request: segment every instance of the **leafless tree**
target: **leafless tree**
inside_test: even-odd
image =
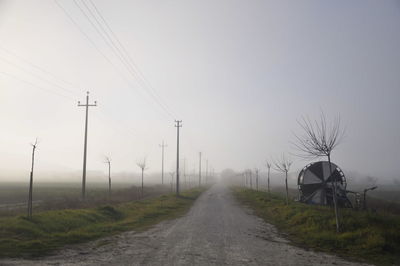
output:
[[[31,219],[32,217],[32,213],[33,205],[32,207],[33,197],[33,174],[34,166],[35,152],[37,147],[38,141],[37,137],[35,141],[35,142],[31,144],[32,148],[32,160],[31,164],[30,181],[29,187],[28,206],[28,218]]]
[[[272,165],[271,164],[269,161],[266,161],[267,171],[268,169],[267,176],[267,184],[268,194],[270,191],[270,170]]]
[[[312,121],[307,117],[297,122],[303,130],[303,135],[295,135],[296,140],[293,144],[300,153],[298,156],[305,158],[313,158],[325,156],[327,157],[329,163],[330,175],[332,175],[331,155],[333,150],[339,145],[344,135],[345,130],[341,128],[341,123],[340,116],[338,116],[328,125],[325,114],[321,112],[319,120]],[[332,188],[333,199],[336,223],[336,229],[338,233],[340,231],[340,227],[338,209],[336,189],[337,191],[337,180],[334,180]]]
[[[143,160],[138,162],[137,161],[137,165],[141,170],[141,197],[143,197],[144,187],[144,171],[149,168],[146,167],[146,158],[143,158]]]
[[[282,154],[281,158],[278,160],[274,161],[274,168],[277,172],[278,171],[285,173],[285,179],[286,197],[286,204],[289,204],[288,185],[288,180],[287,182],[288,177],[288,173],[293,162],[290,158],[286,157],[285,154]]]
[[[109,189],[109,197],[111,200],[111,160],[107,155],[105,158],[105,162],[108,166],[108,173]]]

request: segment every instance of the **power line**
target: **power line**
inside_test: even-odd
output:
[[[66,98],[70,100],[74,100],[72,97],[64,95],[60,93],[55,91],[38,85],[26,80],[20,78],[12,74],[5,72],[0,72],[0,74],[2,74],[10,77],[21,82],[25,83],[29,85],[37,88],[41,90],[45,91],[49,93],[52,93],[61,97]]]
[[[33,63],[19,55],[12,51],[0,45],[0,49],[24,62],[34,68],[48,75],[49,75],[55,79],[67,85],[77,88],[80,87],[75,84],[71,83],[71,82],[59,77],[56,75],[41,67],[36,64]]]
[[[56,0],[54,0],[55,3],[62,11],[70,21],[78,30],[85,38],[95,49],[116,71],[121,77],[128,85],[129,87],[134,88],[136,87],[132,85],[129,80],[119,69],[110,59],[110,58],[106,56],[91,38],[84,32],[80,26],[64,7]],[[142,98],[146,100],[146,97]],[[135,89],[138,93],[139,91]]]
[[[96,17],[84,1],[81,1],[89,11],[89,15],[83,9],[76,0],[74,0],[74,3],[89,22],[102,39],[112,52],[122,64],[130,75],[139,82],[142,88],[155,102],[167,115],[173,118],[173,116],[169,110],[157,99],[157,97],[148,90],[145,85],[129,64],[129,62],[126,57],[121,51],[115,44],[109,34],[105,30]],[[88,16],[91,15],[94,18],[95,22]],[[79,27],[77,23],[75,22],[73,23]],[[109,64],[112,61],[108,59]],[[72,19],[72,18],[69,14],[69,18]],[[86,34],[84,35],[90,39]],[[92,45],[94,43],[91,39]],[[67,12],[64,8],[64,12]],[[55,2],[59,5],[60,7],[59,3]],[[96,22],[98,26],[95,25]],[[82,30],[79,31],[83,32]],[[102,30],[104,33],[103,35]]]
[[[75,94],[76,93],[52,81],[46,79],[35,73],[25,69],[22,67],[4,58],[0,57],[0,59],[8,64],[13,66],[35,77],[41,80],[59,88],[60,89],[66,92],[73,94]]]
[[[127,69],[130,74],[131,74],[133,78],[137,78],[141,84],[143,88],[153,99],[168,115],[173,116],[166,106],[161,101],[154,91],[155,90],[149,90],[148,86],[144,80],[143,82],[143,76],[138,73],[137,67],[127,53],[125,48],[125,55],[121,50],[115,43],[110,35],[96,17],[88,6],[84,0],[81,1],[94,19],[100,29],[105,35],[109,41],[108,42],[87,15],[77,3],[76,0],[74,0],[75,3],[91,24],[106,43],[113,51],[114,53],[120,60]],[[91,3],[95,8],[96,12],[102,19],[105,23],[108,29],[111,29],[107,23],[106,23],[104,18],[96,7],[93,2]],[[113,34],[114,38],[118,40],[118,42],[122,48],[121,42],[117,38],[115,34]]]
[[[58,91],[47,88],[28,81],[9,73],[5,72],[0,72],[0,74],[7,76],[26,84],[39,89],[48,93],[54,94],[60,97],[65,98],[69,100],[75,101],[75,99],[70,96],[65,95],[58,92]],[[113,119],[115,124],[120,127],[120,128],[119,132],[116,128],[112,127],[110,128],[119,134],[127,132],[132,135],[136,135],[135,131],[130,128],[121,121],[119,121],[114,118]],[[105,118],[106,116],[102,108],[100,108],[100,114],[102,114]],[[100,117],[96,115],[98,114],[93,114],[97,117]]]
[[[88,0],[94,8],[95,11],[99,16],[111,34],[117,42],[133,67],[139,76],[143,81],[145,85],[146,86],[151,89],[154,94],[159,98],[161,99],[161,97],[159,96],[154,88],[146,78],[140,70],[139,68],[130,55],[127,50],[114,32],[107,22],[104,17],[96,6],[92,0]],[[167,107],[165,103],[163,105]],[[82,0],[83,4],[85,2]],[[166,108],[169,109],[171,108]]]

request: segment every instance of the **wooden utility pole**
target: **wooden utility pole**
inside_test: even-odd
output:
[[[158,145],[162,148],[162,172],[161,174],[162,184],[164,184],[164,148],[168,146],[166,143],[165,145],[163,140],[162,142],[163,143]]]
[[[209,177],[208,168],[208,158],[206,161],[206,169],[205,180],[206,180],[205,182],[207,185],[208,181],[208,175]]]
[[[259,169],[257,168],[255,168],[256,180],[256,189],[258,192],[258,188],[259,174]]]
[[[30,144],[32,145],[32,160],[30,176],[29,197],[28,195],[28,218],[31,219],[32,217],[32,210],[33,192],[33,179],[34,161],[35,151],[37,146],[38,140],[37,142],[37,138],[34,144]]]
[[[176,196],[179,196],[180,191],[179,190],[179,185],[180,183],[179,178],[180,174],[179,165],[179,130],[181,126],[182,128],[182,120],[175,120],[175,126],[177,129],[177,151],[176,168]]]
[[[144,190],[144,170],[148,169],[146,167],[147,162],[146,164],[146,158],[144,158],[143,161],[137,162],[137,166],[141,169],[141,198],[143,198]]]
[[[201,157],[202,153],[200,151],[199,153],[199,188],[201,185]]]
[[[111,198],[111,171],[110,173],[111,165],[111,161],[109,157],[106,157],[106,162],[104,163],[108,164],[108,171],[109,187],[109,198]]]
[[[82,200],[85,200],[86,192],[86,168],[87,148],[87,144],[88,124],[88,113],[89,107],[96,106],[97,106],[97,101],[94,101],[94,104],[89,104],[89,92],[88,90],[86,97],[86,102],[85,104],[81,104],[79,100],[78,102],[78,106],[81,107],[85,107],[86,111],[85,127],[84,144],[83,166],[82,183]]]
[[[253,189],[252,176],[252,172],[250,169],[249,171],[250,185],[250,189]]]
[[[176,172],[170,172],[171,180],[171,193],[173,193],[173,181],[175,173]]]
[[[184,158],[183,172],[184,176],[185,189],[188,189],[187,181],[186,168],[186,158]]]
[[[271,166],[272,166],[270,162],[267,161],[266,165],[268,170],[267,180],[267,184],[268,194],[270,191],[270,172]]]

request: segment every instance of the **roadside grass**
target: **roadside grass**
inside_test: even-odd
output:
[[[312,206],[297,202],[292,202],[288,205],[285,204],[284,197],[278,194],[273,194],[235,187],[233,191],[237,199],[254,210],[256,215],[268,222],[275,225],[281,232],[285,233],[294,244],[303,247],[311,248],[318,251],[323,251],[338,254],[345,257],[357,260],[365,261],[379,265],[400,265],[400,216],[387,213],[374,213],[362,211],[356,211],[349,209],[340,209],[341,223],[341,233],[336,233],[335,226],[335,220],[333,211],[330,207],[322,206]]]
[[[81,201],[81,186],[77,184],[62,183],[58,184],[46,183],[40,183],[34,185],[33,194],[33,213],[52,210],[94,208],[106,204],[114,204],[129,202],[134,200],[151,198],[170,193],[170,186],[164,185],[149,185],[144,188],[143,196],[142,197],[140,187],[130,185],[121,183],[114,184],[111,197],[109,195],[108,188],[101,184],[95,183],[90,185],[86,191],[86,201]],[[0,217],[12,217],[26,213],[27,199],[27,190],[26,184],[5,184],[0,187]]]
[[[66,245],[80,243],[106,236],[113,235],[122,232],[132,230],[141,231],[163,220],[175,218],[185,213],[196,199],[206,188],[194,189],[183,192],[181,197],[178,198],[172,194],[164,195],[159,197],[133,202],[110,205],[105,205],[97,208],[75,209],[55,210],[35,213],[30,221],[26,216],[9,217],[0,219],[0,257],[31,257],[42,256],[50,253],[56,249]]]

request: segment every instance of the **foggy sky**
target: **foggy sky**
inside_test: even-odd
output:
[[[90,90],[91,101],[97,100],[99,106],[90,108],[89,118],[88,171],[106,171],[103,155],[111,156],[114,171],[124,172],[137,171],[136,162],[146,156],[150,171],[160,171],[161,159],[160,142],[166,140],[166,171],[173,171],[176,156],[174,118],[183,120],[181,131],[181,158],[187,158],[187,171],[197,170],[198,152],[218,171],[228,167],[238,170],[245,168],[264,167],[265,159],[292,152],[293,133],[301,133],[296,121],[305,115],[316,119],[322,109],[330,119],[339,114],[347,131],[344,140],[333,153],[332,160],[345,170],[387,178],[398,177],[400,141],[400,52],[400,6],[398,1],[210,1],[115,1],[93,0],[140,70],[173,115],[168,115],[127,72],[73,2],[65,0],[58,1],[77,22],[80,28],[113,63],[108,63],[53,1],[0,0],[0,180],[7,180],[12,176],[24,178],[30,167],[31,143],[38,136],[37,171],[80,171],[82,164],[84,120],[84,109],[77,106],[77,100],[84,101],[85,91]],[[295,171],[309,162],[292,156],[296,161],[293,167]],[[20,58],[39,66],[58,78],[40,71]],[[52,82],[43,82],[37,75]],[[2,48],[15,53],[15,57]]]

